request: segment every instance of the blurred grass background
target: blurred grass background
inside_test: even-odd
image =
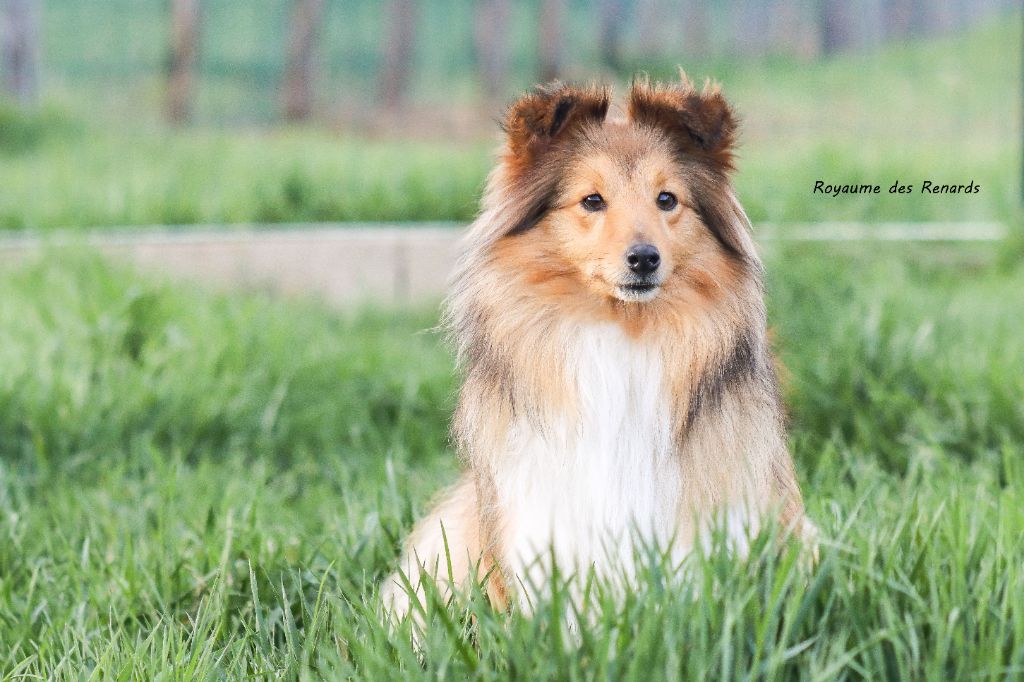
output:
[[[312,122],[281,126],[277,91],[287,2],[245,6],[223,0],[206,5],[192,125],[175,129],[161,122],[166,24],[165,10],[158,2],[83,4],[58,0],[44,4],[45,101],[38,110],[0,103],[0,227],[15,230],[151,224],[470,220],[498,138],[496,122],[508,98],[537,79],[536,63],[530,61],[531,15],[520,7],[513,15],[511,44],[527,44],[511,53],[504,95],[495,101],[481,95],[467,32],[473,15],[467,3],[428,4],[421,14],[424,36],[453,36],[453,40],[419,40],[407,97],[399,110],[382,109],[378,98],[380,18],[370,2],[328,7],[322,43],[321,99]],[[718,78],[744,120],[737,187],[754,221],[1019,221],[1020,143],[1019,13],[990,18],[963,31],[939,33],[813,58],[785,53],[754,57],[722,52],[624,57],[618,72],[599,64],[586,37],[593,14],[574,6],[568,44],[579,51],[564,67],[564,76],[608,80],[622,93],[630,74],[641,71],[672,79],[679,63],[696,79]],[[830,184],[869,183],[882,185],[882,195],[830,197],[810,194],[816,179]],[[937,184],[981,184],[981,192],[970,195],[924,195],[917,191],[925,178]],[[886,189],[898,180],[915,186],[913,195],[889,195]]]

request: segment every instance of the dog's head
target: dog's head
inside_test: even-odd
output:
[[[625,119],[610,120],[608,90],[552,84],[524,96],[510,108],[505,123],[507,138],[501,164],[492,184],[502,196],[501,233],[494,236],[530,264],[535,282],[582,290],[595,297],[636,304],[720,285],[720,275],[756,263],[744,218],[729,183],[736,124],[732,111],[716,86],[697,91],[684,76],[679,83],[660,85],[638,80],[628,94]]]

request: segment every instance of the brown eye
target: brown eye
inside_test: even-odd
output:
[[[675,208],[678,204],[677,197],[672,193],[663,191],[657,196],[656,203],[659,209],[665,211],[669,211]]]
[[[580,203],[584,209],[590,212],[595,212],[604,209],[606,206],[604,199],[601,195],[596,193],[587,196],[582,199]]]

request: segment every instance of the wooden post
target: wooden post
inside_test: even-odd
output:
[[[598,46],[601,59],[605,66],[617,72],[624,67],[623,61],[621,40],[624,32],[630,6],[623,0],[602,0],[598,5],[599,18],[598,37]]]
[[[0,16],[0,72],[3,76],[3,89],[17,102],[26,106],[34,105],[38,101],[39,79],[39,6],[37,0],[0,0],[2,4],[2,16]]]
[[[565,11],[565,0],[542,0],[539,18],[538,46],[540,82],[547,82],[563,76],[564,34],[562,29]]]
[[[381,79],[381,98],[388,109],[393,110],[398,109],[404,102],[414,55],[417,14],[417,4],[415,0],[390,0],[387,10],[387,36],[384,46],[384,61]]]
[[[774,3],[764,0],[744,0],[740,2],[733,2],[730,17],[733,52],[746,57],[763,57],[771,50],[770,35],[771,14],[774,8]]]
[[[198,38],[200,18],[200,0],[171,0],[171,50],[169,63],[167,89],[167,118],[173,125],[180,125],[187,121],[191,113],[194,84],[194,75],[198,54]]]
[[[299,121],[306,120],[312,115],[314,95],[316,41],[323,16],[324,0],[294,0],[289,36],[283,93],[285,118],[290,121]]]
[[[510,45],[508,31],[510,12],[509,0],[480,0],[477,6],[474,25],[474,37],[475,49],[481,86],[489,104],[494,102],[504,95],[507,77]]]
[[[854,8],[850,6],[846,0],[823,0],[820,14],[822,42],[822,50],[825,55],[830,55],[848,48],[854,44],[855,38],[852,25]]]
[[[701,0],[685,0],[679,10],[682,19],[681,38],[681,47],[684,54],[689,57],[707,58],[712,51],[711,47],[710,33],[711,21],[707,4]]]

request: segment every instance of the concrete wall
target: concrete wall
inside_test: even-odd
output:
[[[340,306],[369,300],[384,304],[409,304],[435,302],[443,296],[463,226],[451,224],[418,224],[408,227],[376,225],[303,225],[279,226],[269,230],[229,226],[212,226],[207,230],[188,228],[134,230],[110,229],[85,234],[69,232],[50,235],[0,237],[0,261],[16,262],[35,257],[59,258],[61,249],[89,247],[141,269],[210,283],[218,286],[262,289],[289,295],[311,295]],[[855,223],[820,223],[784,227],[759,223],[754,234],[764,250],[774,241],[995,241],[1008,234],[1005,226],[992,223],[863,224]]]
[[[410,228],[395,227],[290,229],[202,232],[190,230],[153,233],[99,233],[86,237],[70,235],[37,238],[25,237],[0,240],[0,259],[11,263],[34,257],[58,257],[61,249],[90,247],[112,258],[131,263],[140,270],[185,277],[225,287],[253,288],[287,294],[312,295],[339,306],[368,300],[394,304],[420,303],[438,300],[443,295],[461,229],[452,225]]]

